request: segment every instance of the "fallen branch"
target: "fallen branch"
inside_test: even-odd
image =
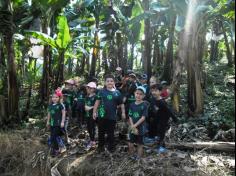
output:
[[[230,152],[234,152],[235,150],[235,143],[233,142],[195,142],[191,143],[168,143],[166,144],[167,148],[173,148],[181,150],[189,150],[189,149],[193,150],[195,149],[200,150],[204,149],[213,151]]]

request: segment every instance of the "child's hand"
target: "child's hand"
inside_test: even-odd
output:
[[[64,128],[64,122],[61,122],[61,128]]]
[[[122,113],[122,119],[125,120],[126,118],[126,114],[124,113]]]
[[[50,123],[48,121],[46,124],[46,130],[49,130],[50,128]]]
[[[94,107],[92,107],[85,105],[85,111],[89,111]]]
[[[93,113],[93,119],[96,120],[97,118],[97,113]]]

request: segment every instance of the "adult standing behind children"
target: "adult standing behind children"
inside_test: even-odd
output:
[[[105,143],[105,134],[107,134],[108,147],[108,151],[113,152],[115,151],[115,144],[114,133],[117,117],[117,106],[121,105],[122,114],[122,118],[125,119],[125,110],[121,94],[119,91],[114,88],[115,84],[115,80],[113,76],[108,74],[105,78],[105,88],[101,90],[98,92],[96,100],[93,111],[93,116],[94,120],[96,120],[98,116],[98,152],[100,152],[104,151]]]

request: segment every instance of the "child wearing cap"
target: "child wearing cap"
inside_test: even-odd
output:
[[[162,89],[161,93],[161,97],[166,100],[167,99],[168,99],[170,94],[167,83],[166,81],[161,81]]]
[[[130,105],[129,110],[129,114],[128,112],[129,118],[130,127],[129,140],[130,138],[129,145],[129,152],[130,154],[134,154],[135,149],[134,147],[134,143],[136,143],[138,145],[137,150],[138,156],[136,157],[141,158],[143,155],[143,140],[145,132],[145,118],[147,117],[148,113],[148,105],[143,100],[145,96],[146,92],[145,88],[144,88],[141,86],[140,86],[136,88],[135,95],[135,102]]]
[[[134,94],[136,89],[139,85],[138,81],[137,83],[137,78],[135,74],[134,73],[130,73],[132,74],[129,74],[129,79],[127,85],[127,94],[126,92],[124,100],[125,104],[126,114],[128,114],[128,110],[130,105],[131,104],[135,102],[135,96]]]
[[[87,123],[87,129],[89,134],[90,140],[90,141],[87,146],[87,149],[91,149],[90,148],[95,146],[96,145],[95,140],[95,120],[93,118],[93,109],[96,99],[96,87],[97,89],[96,83],[92,82],[91,82],[86,85],[87,96],[85,98],[85,110],[86,114],[85,115]]]
[[[51,155],[54,156],[65,151],[65,146],[61,138],[62,132],[64,127],[65,119],[65,109],[64,105],[60,102],[61,100],[62,95],[61,91],[57,90],[52,96],[52,102],[49,106],[48,109],[47,124],[46,124],[49,129],[50,127],[50,133],[51,149]]]
[[[99,91],[97,95],[96,100],[93,111],[93,116],[94,120],[96,120],[98,116],[98,152],[100,152],[104,151],[105,141],[105,134],[107,134],[108,147],[108,151],[113,152],[114,152],[115,148],[115,144],[114,133],[117,117],[117,106],[121,105],[122,117],[123,118],[125,118],[125,111],[122,97],[120,92],[114,88],[115,82],[115,78],[111,75],[107,75],[105,78],[105,88]]]
[[[141,86],[145,88],[146,89],[146,93],[148,93],[148,91],[149,87],[147,83],[148,79],[148,76],[146,74],[142,74],[140,80]]]
[[[171,110],[168,106],[165,100],[162,99],[161,94],[162,88],[160,85],[156,84],[151,87],[151,92],[153,96],[153,97],[150,104],[151,104],[150,109],[152,109],[152,112],[155,117],[156,121],[155,119],[157,134],[157,135],[159,139],[157,143],[157,149],[158,151],[162,151],[164,149],[165,145],[164,140],[166,132],[168,128],[170,116],[172,118],[174,122],[177,122],[178,120]]]

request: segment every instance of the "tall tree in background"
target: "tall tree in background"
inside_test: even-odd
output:
[[[15,59],[14,53],[13,36],[14,32],[13,13],[13,5],[11,1],[12,0],[2,0],[1,2],[0,21],[0,32],[3,34],[4,44],[6,48],[7,62],[8,83],[8,117],[7,121],[11,122],[15,123],[13,122],[19,121],[18,116],[19,111],[18,113],[19,107],[18,109],[19,96],[19,92],[18,88],[17,77]]]
[[[202,84],[201,86],[202,80],[202,61],[204,50],[204,46],[206,31],[205,24],[206,26],[206,21],[205,17],[206,13],[206,6],[204,6],[205,0],[196,0],[192,1],[189,1],[188,7],[188,11],[186,21],[184,37],[185,47],[184,47],[186,54],[187,71],[188,81],[188,99],[189,115],[197,115],[203,113],[204,108],[203,95]]]
[[[151,75],[152,74],[151,63],[151,52],[152,50],[151,45],[152,47],[151,43],[152,39],[151,41],[152,34],[151,29],[151,23],[149,18],[145,19],[145,33],[144,31],[145,35],[144,48],[143,57],[142,55],[144,71],[148,76],[149,79]],[[143,5],[144,11],[149,11],[150,8],[149,4],[150,6],[150,0],[143,0]]]
[[[176,20],[176,16],[174,15],[175,16],[170,16],[170,20],[171,20],[169,28],[169,35],[166,54],[166,59],[165,61],[163,74],[162,79],[167,81],[169,84],[172,80],[172,76],[173,72],[172,74],[173,68],[173,61],[174,57],[173,59],[174,53],[173,48],[174,36]]]

